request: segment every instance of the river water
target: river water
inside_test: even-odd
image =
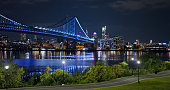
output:
[[[97,61],[100,61],[104,63],[104,65],[112,65],[117,64],[121,62],[125,61],[131,66],[129,67],[135,68],[136,66],[136,61],[138,61],[140,56],[141,56],[146,52],[136,51],[96,51],[92,52],[78,51],[32,51],[28,52],[14,51],[2,51],[4,52],[0,52],[0,58],[1,60],[5,60],[7,63],[10,58],[13,58],[13,63],[15,63],[17,64],[25,69],[25,71],[32,72],[40,72],[45,71],[46,66],[48,66],[54,71],[58,69],[63,69],[62,61],[65,61],[64,70],[74,73],[77,72],[82,72],[90,68],[91,65],[95,65]],[[162,60],[169,60],[170,62],[170,52],[165,52],[163,53],[156,53],[161,59]],[[134,58],[134,60],[131,60],[131,58]]]

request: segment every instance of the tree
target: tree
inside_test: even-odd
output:
[[[124,70],[121,65],[116,64],[112,66],[112,69],[115,74],[116,78],[120,77]]]
[[[60,70],[57,70],[53,72],[52,73],[52,77],[58,85],[61,85],[63,80],[63,70],[59,69]],[[65,71],[64,72],[64,82],[65,84],[69,84],[73,82],[74,82],[74,78],[73,78],[72,74]]]
[[[49,71],[53,70],[48,66],[46,66],[45,73],[48,74],[49,72]]]
[[[46,73],[40,76],[40,85],[47,86],[51,86],[56,85],[56,83],[54,79],[52,78],[50,74],[46,74]]]
[[[161,70],[161,66],[162,62],[159,58],[160,57],[158,57],[153,53],[146,53],[148,54],[144,54],[144,55],[140,57],[140,61],[141,60],[143,64],[142,63],[142,68],[149,70],[150,72],[154,72],[155,74]]]
[[[4,70],[3,71],[2,67],[0,67],[0,88],[5,88],[6,83],[5,85],[6,82],[5,79],[5,75],[3,74]]]
[[[103,78],[106,82],[106,80],[110,80],[114,78],[116,78],[116,76],[114,72],[113,71],[112,66],[107,66],[105,67],[106,71],[105,70]]]
[[[161,69],[164,70],[170,70],[170,61],[164,61],[162,64]]]
[[[105,64],[101,62],[97,62],[95,67],[94,65],[91,66],[89,71],[84,75],[82,79],[86,79],[84,80],[83,81],[87,83],[91,83],[105,81],[104,79],[104,75],[106,71],[106,69],[104,65]]]
[[[7,64],[6,65],[10,66],[9,67],[9,69],[7,70],[3,67],[5,67],[5,63],[4,61],[0,61],[0,88],[5,88],[6,86],[11,88],[12,87],[19,87],[23,86],[22,79],[23,78],[21,78],[24,73],[24,72],[23,68],[21,68],[16,64],[12,63],[13,60],[11,59],[9,59]]]
[[[47,86],[57,85],[56,84],[56,82],[55,81],[49,73],[49,71],[53,70],[48,66],[46,66],[45,73],[44,74],[40,76],[40,85]]]
[[[119,64],[123,67],[121,68],[125,68],[124,69],[128,67],[128,63],[127,63],[124,61]]]

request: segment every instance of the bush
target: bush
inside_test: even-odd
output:
[[[104,80],[102,81],[106,81],[116,78],[116,76],[114,72],[113,73],[113,69],[112,66],[106,66],[105,69],[106,67],[106,72],[105,70],[103,78]]]
[[[125,77],[123,76],[129,76],[133,75],[133,71],[130,69],[124,69],[124,70],[121,76]]]
[[[40,85],[45,86],[51,86],[56,85],[56,83],[54,79],[52,78],[50,74],[44,74],[40,76]]]
[[[124,71],[124,70],[121,65],[116,64],[112,66],[112,69],[116,77],[117,78],[121,77],[121,76]]]
[[[5,88],[6,83],[5,85],[6,82],[5,79],[5,75],[3,74],[4,70],[3,71],[2,67],[0,67],[0,88]]]
[[[156,73],[160,71],[161,71],[161,67],[162,61],[158,58],[160,57],[158,57],[153,53],[146,53],[148,54],[144,54],[144,55],[140,57],[140,59],[142,62],[142,68],[147,70],[151,73]]]
[[[170,70],[170,61],[165,61],[162,63],[161,70]]]
[[[53,72],[52,73],[52,77],[58,85],[61,85],[63,82],[63,70],[59,70],[61,69],[57,70]],[[74,82],[74,80],[73,76],[69,73],[65,71],[64,72],[64,84],[70,84]]]
[[[85,74],[86,80],[84,80],[88,82],[86,83],[94,83],[98,82],[105,81],[104,76],[104,75],[106,71],[106,67],[105,69],[104,63],[98,62],[97,61],[96,66],[92,65],[90,69],[86,74],[86,76]]]

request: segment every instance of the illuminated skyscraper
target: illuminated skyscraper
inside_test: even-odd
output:
[[[104,27],[102,27],[102,39],[106,39],[106,26]]]
[[[95,31],[93,34],[93,38],[96,39],[97,37],[97,33]]]
[[[150,44],[152,44],[152,40],[150,40]]]
[[[20,36],[21,36],[20,40],[21,38],[21,41],[26,41],[26,34],[25,33],[21,33]]]
[[[109,33],[107,33],[106,38],[107,39],[109,39]]]
[[[136,44],[139,45],[140,45],[140,41],[138,40],[136,40]]]
[[[114,40],[114,44],[113,42],[114,46],[114,49],[123,48],[124,48],[124,43],[125,45],[124,40],[122,36],[114,36],[113,38]]]

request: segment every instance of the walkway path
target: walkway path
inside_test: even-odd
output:
[[[137,82],[137,76],[131,76],[127,77],[124,77],[109,81],[99,83],[87,84],[77,85],[73,85],[57,86],[50,86],[44,87],[46,86],[42,87],[31,87],[17,88],[9,89],[12,90],[73,90],[77,89],[75,90],[85,89],[100,88],[115,86],[124,85],[124,84],[128,84],[132,83]],[[140,81],[141,79],[154,78],[159,77],[170,76],[170,71],[163,71],[165,72],[161,72],[157,74],[153,74],[140,76]]]

